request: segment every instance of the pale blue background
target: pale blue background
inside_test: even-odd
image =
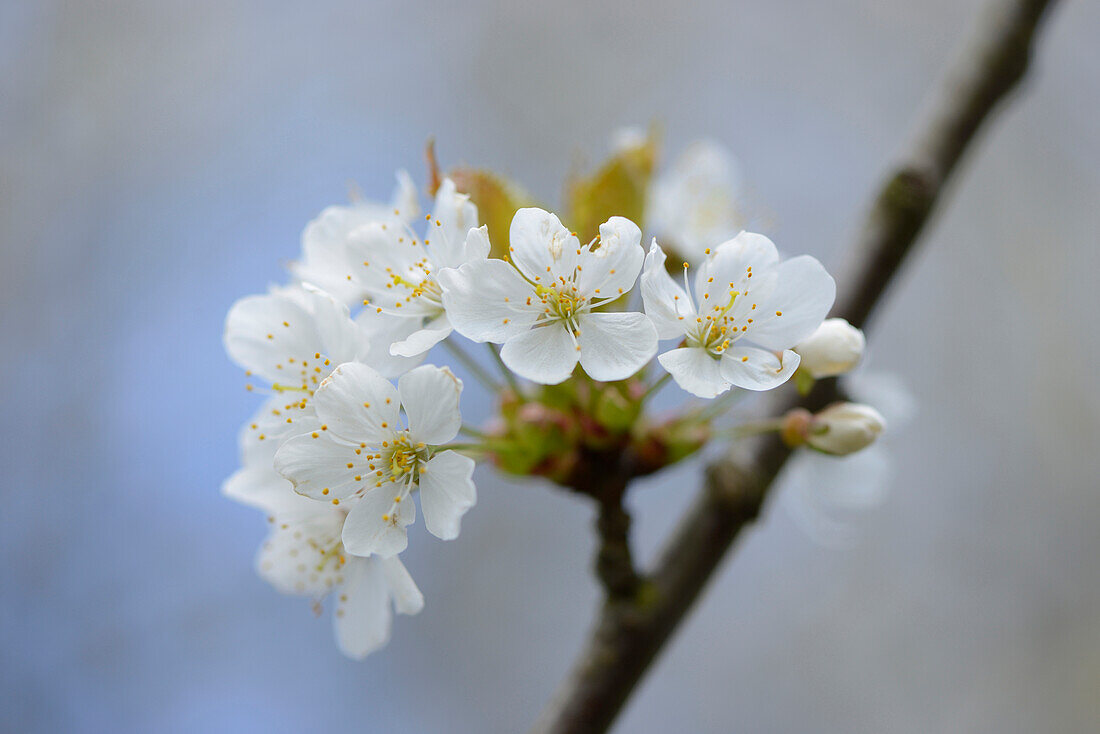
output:
[[[572,163],[601,156],[615,126],[661,120],[672,152],[705,134],[734,149],[782,247],[836,262],[883,167],[903,141],[942,62],[976,15],[976,2],[540,3],[12,2],[0,4],[0,366],[3,401],[0,461],[0,728],[13,731],[215,731],[510,732],[524,729],[564,672],[594,611],[589,507],[538,484],[510,485],[481,469],[479,502],[455,543],[430,542],[419,528],[406,561],[429,601],[419,618],[400,620],[391,646],[361,665],[338,656],[327,617],[314,621],[306,601],[279,596],[253,575],[251,560],[265,527],[257,513],[221,499],[217,487],[235,464],[234,433],[256,404],[220,348],[222,319],[233,300],[279,279],[304,223],[326,205],[341,201],[352,178],[371,196],[386,196],[399,165],[422,179],[422,143],[435,134],[443,161],[481,163],[514,175],[551,203]],[[882,506],[852,519],[856,543],[845,551],[819,547],[775,505],[718,579],[625,713],[620,732],[831,731],[1087,731],[1100,722],[1100,501],[1096,489],[1100,401],[1095,388],[1100,336],[1096,323],[1100,181],[1098,6],[1067,1],[1048,29],[1028,91],[977,148],[928,242],[901,279],[873,332],[874,365],[902,373],[921,404],[918,416],[894,449],[896,481]],[[641,485],[633,499],[641,554],[649,557],[689,497],[697,466]],[[481,418],[484,394],[471,389],[465,410]]]

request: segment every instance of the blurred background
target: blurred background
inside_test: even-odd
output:
[[[552,205],[571,166],[601,159],[617,126],[661,121],[668,155],[705,136],[730,147],[781,248],[837,265],[884,170],[910,131],[944,62],[979,14],[978,0],[699,3],[615,2],[57,2],[0,3],[0,365],[3,394],[0,501],[0,728],[10,731],[220,731],[521,732],[543,705],[581,644],[596,606],[590,506],[536,483],[511,483],[479,468],[480,500],[455,543],[428,542],[419,523],[405,560],[429,601],[419,618],[398,618],[390,646],[359,664],[338,655],[328,615],[315,620],[306,600],[280,596],[253,574],[252,557],[266,529],[260,513],[221,498],[219,484],[236,466],[235,432],[257,403],[220,347],[224,313],[235,299],[281,279],[304,224],[356,182],[369,197],[387,198],[398,166],[423,181],[422,146],[434,134],[443,164],[481,164],[511,175]],[[871,367],[900,374],[919,409],[888,445],[893,479],[879,502],[844,519],[846,543],[824,543],[800,521],[790,483],[740,546],[624,712],[617,732],[854,731],[1080,732],[1100,726],[1100,498],[1097,294],[1100,218],[1100,5],[1066,1],[1050,19],[1025,91],[973,149],[947,203],[873,324]],[[649,559],[695,490],[698,463],[643,482],[631,496],[639,554]],[[464,408],[477,420],[489,414],[483,393],[470,389]]]

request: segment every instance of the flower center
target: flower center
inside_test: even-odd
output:
[[[708,289],[699,303],[694,325],[687,330],[686,337],[687,346],[704,348],[715,357],[719,356],[746,333],[754,321],[752,315],[756,310],[758,304],[752,303],[748,310],[740,307],[744,305],[748,292],[743,283],[753,276],[751,265],[747,270],[747,279],[738,285],[730,281],[726,294],[726,298],[722,299],[720,291],[712,294]],[[685,283],[685,291],[690,294],[687,278],[688,263],[684,263]],[[734,305],[739,305],[735,312]],[[712,295],[720,297],[712,299]]]
[[[588,299],[578,293],[576,287],[571,283],[549,286],[537,285],[536,289],[541,301],[545,307],[544,311],[549,317],[570,322],[581,312],[588,309]]]
[[[392,440],[383,442],[381,453],[382,465],[386,474],[382,477],[385,481],[400,482],[411,482],[415,483],[418,479],[418,470],[420,465],[428,459],[426,444],[422,443],[413,444],[410,439],[407,430],[394,435]]]
[[[410,273],[408,277],[387,270],[391,282],[386,287],[391,289],[395,287],[406,289],[407,294],[404,298],[398,297],[395,305],[400,308],[403,302],[407,304],[414,299],[419,299],[438,309],[442,310],[442,290],[431,275],[430,262],[425,258],[417,263],[415,268],[410,268]]]

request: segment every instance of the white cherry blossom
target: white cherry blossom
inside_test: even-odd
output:
[[[413,221],[420,212],[416,188],[408,173],[402,170],[397,173],[398,182],[390,203],[360,200],[345,206],[330,206],[306,226],[301,237],[301,259],[291,265],[291,272],[299,281],[313,284],[325,290],[347,305],[358,306],[362,300],[361,288],[348,277],[352,262],[357,262],[349,249],[348,236],[354,230],[373,223],[386,222],[398,227],[404,226]]]
[[[703,140],[695,143],[685,150],[668,171],[659,176],[650,187],[647,208],[647,222],[652,233],[682,257],[694,265],[703,261],[706,248],[713,247],[737,234],[746,224],[739,202],[741,183],[736,162],[724,147],[714,142]]]
[[[258,508],[267,514],[270,530],[257,555],[256,564],[258,574],[282,593],[310,597],[318,604],[331,594],[337,599],[333,616],[335,636],[340,650],[350,658],[360,659],[385,645],[390,638],[393,611],[403,614],[417,614],[424,606],[423,596],[398,557],[384,558],[361,558],[348,554],[342,546],[341,535],[347,513],[345,508],[315,502],[295,494],[290,483],[267,464],[250,463],[234,474],[223,485],[223,494],[235,500]]]
[[[365,361],[388,376],[395,376],[415,365],[416,360],[394,357],[382,348],[372,348],[372,341],[388,345],[393,339],[407,337],[411,323],[405,319],[393,319],[373,313],[361,314],[356,321],[350,318],[348,308],[323,291],[307,286],[292,286],[273,290],[269,294],[248,296],[237,301],[227,315],[224,334],[225,348],[231,359],[246,370],[249,376],[267,384],[269,396],[243,429],[240,438],[242,454],[246,462],[253,456],[265,456],[270,460],[281,441],[291,435],[313,430],[318,425],[311,401],[314,391],[335,366],[343,362]]]
[[[841,375],[854,369],[862,359],[865,346],[865,338],[861,330],[852,326],[844,318],[831,318],[825,320],[811,336],[793,348],[801,357],[800,368],[816,379]]]
[[[644,258],[638,226],[626,218],[613,217],[600,226],[599,240],[583,247],[575,235],[569,232],[555,215],[537,208],[522,208],[515,214],[510,229],[510,261],[481,259],[439,273],[438,280],[443,289],[442,301],[455,330],[474,341],[504,344],[500,355],[507,366],[517,374],[540,384],[557,384],[569,377],[577,363],[595,380],[610,381],[628,378],[645,365],[656,352],[658,335],[644,313],[598,312],[597,307],[619,298],[633,288]]]
[[[689,284],[686,263],[683,288],[665,270],[665,255],[654,239],[640,281],[645,310],[663,339],[681,339],[682,345],[657,357],[661,364],[683,389],[699,397],[712,398],[734,386],[751,390],[769,390],[785,382],[797,369],[800,357],[790,348],[813,333],[825,317],[835,298],[835,283],[819,262],[808,255],[780,261],[774,244],[762,235],[743,232],[709,252],[696,273],[693,289]]]
[[[461,517],[476,501],[476,489],[472,479],[474,460],[442,446],[455,438],[461,425],[459,402],[462,384],[448,369],[425,365],[402,375],[396,388],[378,372],[361,363],[340,364],[313,395],[319,425],[317,430],[287,439],[275,456],[275,468],[292,482],[297,493],[349,510],[342,531],[343,546],[353,555],[392,557],[407,546],[406,527],[414,521],[416,510],[410,494],[418,488],[426,526],[430,533],[446,541],[458,537]],[[407,428],[401,420],[402,408],[407,418]]]
[[[408,337],[395,342],[390,348],[391,354],[407,357],[420,356],[449,335],[452,330],[435,276],[442,268],[457,267],[468,262],[485,260],[491,251],[486,227],[478,227],[477,208],[466,195],[457,193],[454,182],[445,178],[437,192],[433,212],[426,217],[427,229],[423,238],[418,238],[408,225],[383,221],[371,222],[351,232],[346,239],[348,258],[333,265],[350,286],[367,310],[411,319],[416,327]]]

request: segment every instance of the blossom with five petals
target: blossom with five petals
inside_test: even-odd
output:
[[[389,204],[359,199],[349,205],[328,207],[306,226],[301,237],[301,258],[290,266],[291,273],[301,282],[310,283],[321,288],[349,306],[358,306],[363,300],[362,288],[348,276],[356,259],[349,248],[348,237],[352,231],[369,224],[385,222],[396,227],[407,226],[420,212],[416,187],[407,171],[401,170],[397,173],[398,182]]]
[[[458,537],[461,516],[476,503],[476,489],[472,479],[474,460],[441,446],[453,440],[462,424],[458,405],[462,384],[448,369],[425,364],[402,375],[396,388],[378,372],[363,364],[349,363],[338,366],[316,391],[314,399],[319,429],[288,439],[275,454],[275,468],[292,482],[297,493],[349,510],[342,531],[343,546],[353,555],[392,557],[407,547],[406,527],[414,521],[416,510],[410,494],[418,487],[427,530],[443,540]],[[402,408],[407,418],[407,428],[401,421]]]
[[[663,339],[682,339],[682,346],[659,355],[658,360],[684,390],[700,397],[712,398],[734,386],[751,390],[769,390],[785,382],[799,366],[799,355],[790,349],[815,331],[827,314],[835,298],[835,282],[816,259],[805,255],[780,262],[774,243],[762,235],[743,232],[709,252],[696,274],[693,290],[688,283],[686,262],[683,288],[665,270],[665,254],[654,240],[647,257],[640,283],[645,309]]]
[[[478,211],[467,195],[458,193],[452,180],[445,178],[436,194],[433,212],[427,216],[427,231],[421,240],[407,224],[384,220],[369,223],[352,231],[346,239],[347,259],[332,262],[340,276],[352,285],[366,310],[407,318],[415,324],[415,328],[407,338],[395,341],[390,348],[391,354],[407,357],[421,356],[451,333],[452,328],[442,301],[436,275],[441,269],[484,260],[489,256],[490,246],[486,226],[478,227]]]
[[[557,384],[569,377],[578,362],[591,378],[602,381],[622,380],[634,374],[656,354],[657,332],[643,313],[594,311],[600,306],[618,299],[633,288],[644,259],[639,228],[627,218],[613,217],[600,226],[598,241],[582,246],[554,214],[535,208],[524,208],[516,212],[510,227],[510,261],[482,259],[439,272],[438,280],[443,289],[442,301],[455,330],[474,341],[504,344],[500,354],[506,365],[518,375],[542,384]]]
[[[249,376],[268,383],[270,396],[244,428],[240,437],[241,449],[246,461],[250,455],[265,455],[269,462],[281,441],[290,435],[313,430],[318,425],[312,403],[313,392],[335,367],[342,362],[363,361],[388,376],[396,376],[416,364],[415,360],[393,356],[383,349],[372,348],[372,342],[392,340],[408,334],[409,321],[366,312],[354,320],[350,318],[348,308],[326,293],[310,286],[290,286],[276,289],[267,294],[248,296],[237,301],[227,315],[224,334],[225,348],[231,359],[246,370]]]

